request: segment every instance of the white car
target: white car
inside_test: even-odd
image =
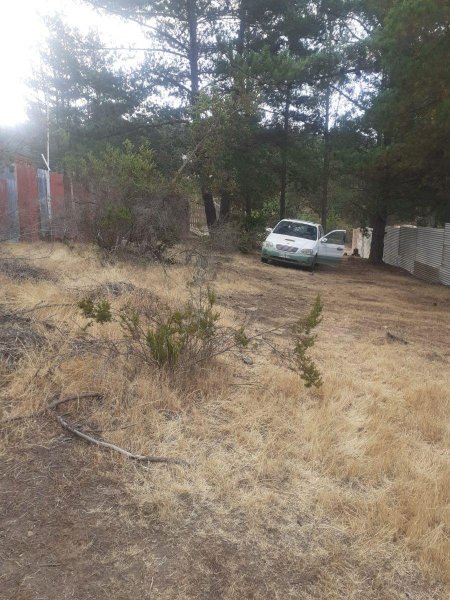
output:
[[[277,261],[307,266],[312,271],[316,264],[327,264],[336,265],[340,263],[344,253],[346,230],[334,230],[325,235],[321,225],[304,221],[291,219],[284,219],[278,223],[274,229],[265,229],[269,234],[263,243],[261,258],[262,262]]]

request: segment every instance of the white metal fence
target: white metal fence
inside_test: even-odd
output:
[[[419,227],[387,227],[386,232],[383,259],[385,263],[403,268],[419,278],[432,283],[440,283],[450,286],[450,223],[443,228]]]

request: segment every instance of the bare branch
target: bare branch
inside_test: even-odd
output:
[[[364,110],[367,108],[361,104],[361,103],[354,99],[340,88],[330,83],[329,82],[329,86],[345,98],[350,102],[359,108],[359,109]]]
[[[62,404],[74,400],[79,400],[92,398],[96,398],[100,399],[103,397],[102,394],[95,392],[89,392],[75,395],[62,398],[57,398],[47,406],[37,411],[23,415],[19,415],[11,417],[6,418],[0,421],[0,425],[8,424],[22,420],[28,419],[36,417],[41,416],[49,410],[53,410]]]
[[[175,464],[183,466],[190,466],[188,462],[181,459],[177,459],[164,457],[150,456],[146,456],[134,454],[114,444],[102,441],[95,438],[80,431],[69,424],[61,416],[57,415],[55,416],[62,427],[76,436],[90,443],[100,447],[110,449],[121,454],[129,459],[141,462]]]
[[[105,47],[100,46],[96,47],[85,47],[73,48],[78,52],[89,52],[98,50],[101,51],[125,51],[129,52],[140,51],[148,52],[165,53],[169,54],[185,59],[187,59],[186,55],[176,51],[167,48],[135,47]]]

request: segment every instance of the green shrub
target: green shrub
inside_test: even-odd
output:
[[[237,328],[227,328],[219,326],[220,314],[215,310],[216,295],[213,289],[200,287],[197,300],[188,302],[183,308],[173,311],[157,304],[151,313],[140,313],[130,305],[123,306],[114,317],[109,301],[103,300],[95,302],[90,299],[82,300],[79,304],[82,314],[88,321],[86,328],[96,322],[100,324],[116,321],[121,325],[125,342],[122,346],[127,357],[139,358],[149,365],[159,368],[175,369],[179,367],[188,370],[220,354],[246,348],[256,339],[266,344],[281,357],[287,366],[299,374],[307,387],[320,387],[322,383],[321,373],[308,353],[313,346],[317,337],[312,331],[321,323],[323,306],[318,295],[311,310],[306,317],[297,321],[292,327],[294,343],[293,351],[286,352],[277,347],[277,343],[266,339],[271,330],[249,337],[243,325]],[[116,353],[118,345],[112,342],[112,347]]]
[[[197,303],[189,302],[181,309],[174,311],[157,311],[149,318],[144,319],[134,308],[128,305],[121,308],[115,319],[114,319],[109,301],[103,300],[96,303],[89,299],[82,300],[79,305],[83,316],[89,320],[86,328],[94,322],[102,324],[115,320],[119,322],[125,335],[128,353],[138,356],[146,362],[155,366],[173,368],[179,365],[189,366],[200,363],[226,346],[232,338],[232,331],[218,326],[220,315],[215,309],[216,297],[215,292],[208,288],[206,292],[202,292]],[[240,336],[245,336],[242,329]]]
[[[105,300],[99,301],[98,303],[94,303],[91,299],[84,299],[79,302],[78,305],[84,317],[91,320],[88,324],[88,326],[95,322],[100,324],[104,324],[112,321],[112,316],[111,307],[109,302]]]
[[[107,249],[117,248],[122,242],[122,240],[129,241],[134,222],[134,218],[131,210],[129,207],[117,205],[118,206],[107,206],[104,211],[100,216],[97,223],[97,242],[100,247]]]
[[[321,375],[312,358],[308,355],[308,351],[314,346],[317,336],[311,332],[321,323],[323,307],[320,296],[318,294],[310,312],[304,319],[300,319],[293,327],[294,347],[294,351],[296,367],[307,388],[313,387],[320,388],[323,383]]]

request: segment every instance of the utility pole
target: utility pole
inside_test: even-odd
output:
[[[47,208],[48,213],[50,236],[53,240],[52,215],[51,190],[50,185],[50,171],[51,173],[50,164],[50,127],[49,108],[48,97],[45,93],[46,117],[47,138],[46,151],[46,158],[42,153],[41,155],[45,164],[47,168],[46,175],[46,186]]]

